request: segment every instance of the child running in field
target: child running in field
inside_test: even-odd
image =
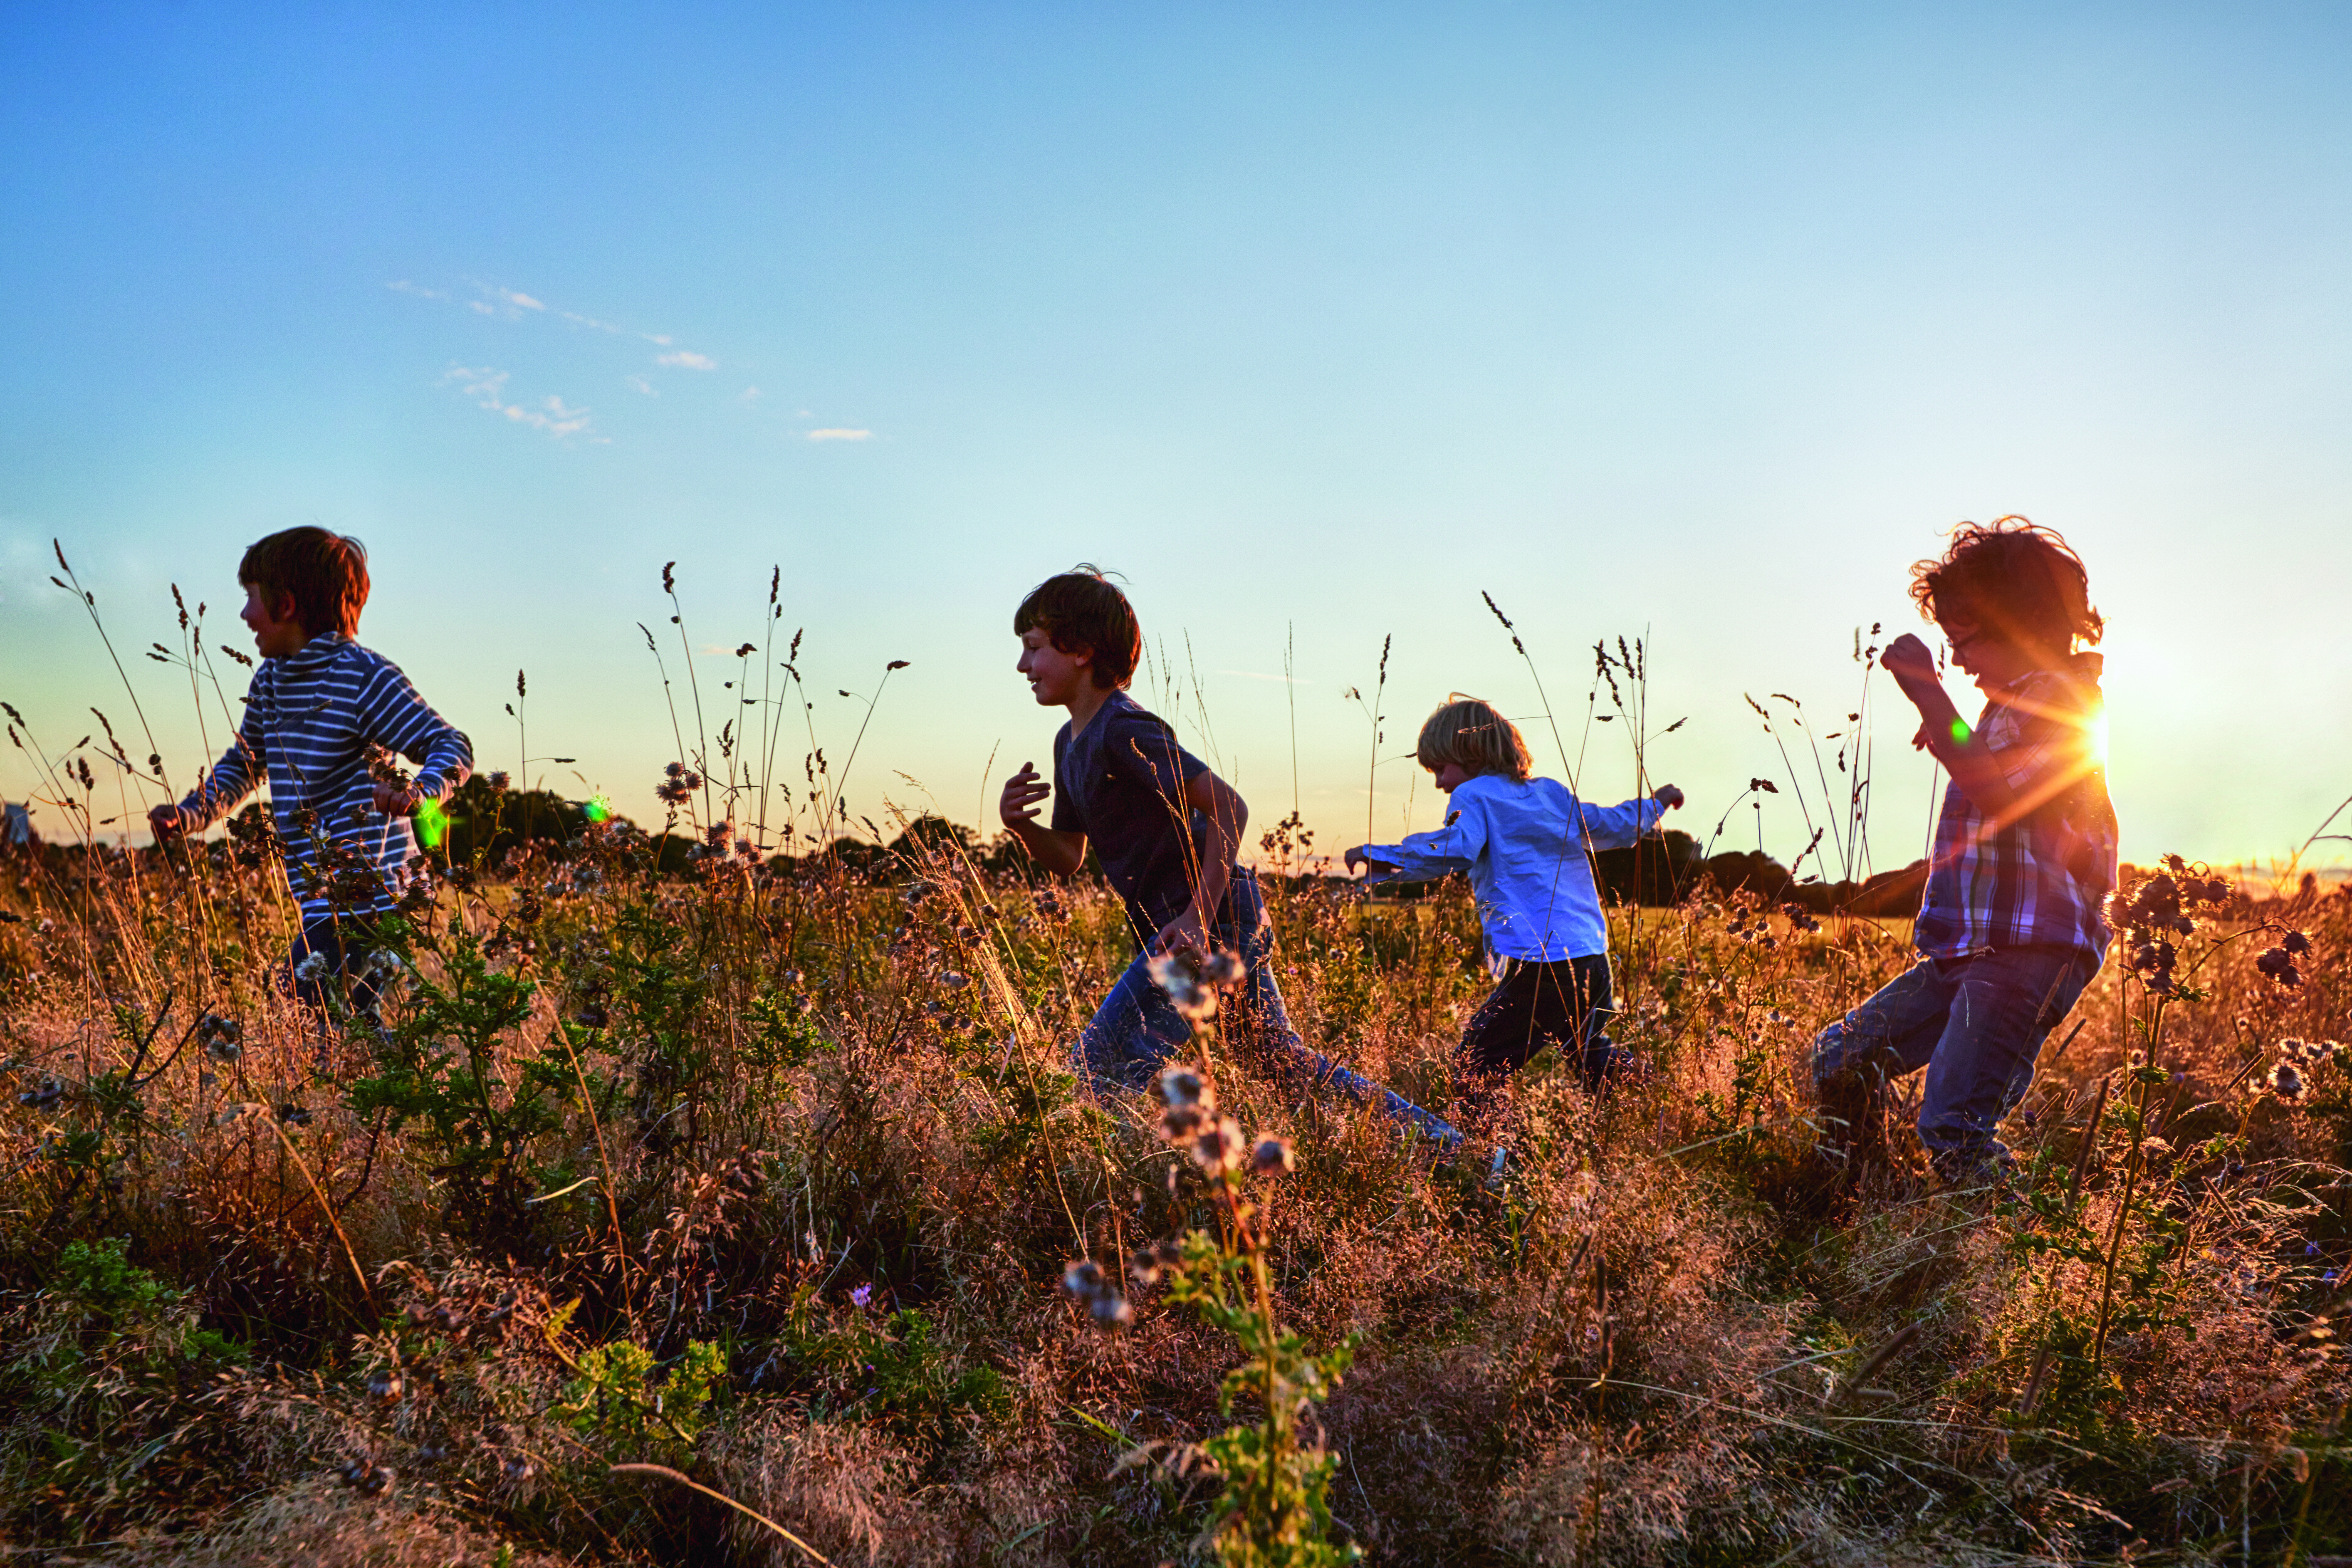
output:
[[[261,655],[236,740],[194,791],[179,804],[156,805],[149,818],[160,843],[205,830],[266,782],[289,883],[299,905],[302,922],[289,952],[289,978],[296,995],[315,1006],[324,1001],[329,975],[342,975],[356,1011],[371,1014],[380,982],[362,963],[367,920],[392,909],[416,849],[407,816],[425,802],[445,800],[470,775],[470,742],[431,709],[393,663],[352,640],[371,585],[361,542],[313,526],[270,534],[244,552],[237,579],[248,595],[242,614]],[[404,754],[421,768],[414,783],[397,783],[382,756],[388,752]]]
[[[1818,1035],[1811,1068],[1829,1125],[1826,1151],[1843,1161],[1876,1145],[1888,1079],[1927,1068],[1917,1130],[1940,1178],[1958,1184],[2000,1172],[2009,1159],[1994,1131],[2029,1089],[2039,1047],[2101,966],[2111,935],[2101,908],[2116,878],[2116,825],[2103,772],[2101,656],[2074,647],[2099,641],[2104,621],[2089,601],[2085,566],[2057,532],[2014,517],[1958,528],[1942,558],[1914,566],[1911,594],[1987,700],[1973,726],[1959,718],[1923,641],[1907,633],[1886,648],[1882,663],[1922,716],[1916,740],[1949,772],[1914,937],[1920,962]]]
[[[1060,878],[1078,871],[1092,843],[1108,879],[1122,898],[1139,952],[1082,1033],[1076,1052],[1080,1069],[1096,1084],[1141,1089],[1193,1032],[1173,999],[1150,973],[1153,960],[1166,954],[1187,954],[1198,962],[1219,951],[1237,953],[1245,972],[1235,1005],[1245,1039],[1276,1065],[1299,1070],[1453,1146],[1461,1137],[1450,1124],[1305,1047],[1288,1019],[1272,966],[1273,931],[1255,873],[1235,861],[1248,812],[1237,792],[1181,747],[1170,726],[1135,702],[1125,690],[1142,652],[1139,624],[1126,596],[1094,568],[1083,566],[1041,584],[1020,605],[1013,624],[1023,647],[1017,665],[1039,705],[1063,707],[1071,715],[1054,742],[1055,783],[1050,786],[1028,762],[1004,784],[1000,818],[1041,866]],[[1053,795],[1051,824],[1039,824],[1039,805]]]
[[[1529,753],[1517,728],[1486,701],[1457,698],[1433,711],[1421,730],[1416,757],[1452,800],[1444,826],[1388,845],[1364,845],[1345,853],[1349,869],[1369,867],[1368,881],[1427,879],[1466,870],[1474,890],[1487,952],[1500,970],[1500,983],[1469,1021],[1460,1050],[1471,1081],[1484,1093],[1549,1046],[1570,1052],[1588,1088],[1598,1089],[1624,1058],[1603,1033],[1613,1005],[1607,929],[1587,850],[1629,847],[1654,829],[1664,810],[1683,805],[1683,792],[1667,784],[1648,798],[1605,808],[1582,803],[1557,781],[1534,776]]]

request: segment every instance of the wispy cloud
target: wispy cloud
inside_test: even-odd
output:
[[[513,308],[536,311],[544,311],[547,308],[543,302],[527,294],[501,287],[491,290],[497,297]]]
[[[453,365],[442,381],[477,401],[478,405],[512,422],[562,438],[591,430],[593,410],[566,405],[559,395],[548,395],[535,405],[505,400],[503,393],[511,373],[491,367],[475,368]]]
[[[426,288],[406,279],[389,282],[386,286],[390,290],[428,300],[444,300],[450,297],[445,292]]]
[[[639,333],[645,340],[663,346],[670,346],[674,342],[674,338],[671,334],[651,333]]]
[[[621,333],[624,330],[616,325],[568,310],[559,312],[563,319],[576,325],[612,334]]]
[[[761,389],[755,384],[746,387],[738,396],[737,402],[748,407],[762,396]]]
[[[660,393],[648,380],[641,375],[632,374],[625,378],[625,383],[634,390],[646,396],[658,397]]]
[[[681,350],[657,356],[656,363],[666,367],[689,369],[700,371],[712,371],[718,368],[718,362],[708,356],[690,351]]]
[[[872,438],[873,431],[862,428],[827,427],[812,430],[806,433],[805,439],[814,442],[838,441],[865,441]]]

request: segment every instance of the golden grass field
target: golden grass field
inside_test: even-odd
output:
[[[1116,1563],[1190,1561],[1749,1563],[2287,1563],[2352,1552],[2342,1444],[2352,1092],[2342,1058],[2352,898],[2310,884],[2200,910],[2167,996],[2109,964],[2058,1033],[2009,1137],[2022,1164],[2009,1190],[1939,1191],[1904,1128],[1859,1184],[1822,1179],[1804,1086],[1811,1033],[1908,962],[1904,921],[1790,917],[1715,890],[1613,917],[1621,1039],[1646,1068],[1597,1100],[1540,1059],[1458,1161],[1403,1142],[1380,1119],[1266,1077],[1208,1028],[1201,1057],[1240,1129],[1291,1140],[1295,1170],[1227,1175],[1162,1136],[1159,1099],[1085,1093],[1066,1047],[1128,952],[1116,900],[1087,882],[1046,892],[935,836],[890,855],[758,863],[727,850],[659,875],[644,835],[609,823],[440,874],[404,922],[386,1028],[320,1023],[277,994],[289,912],[279,871],[215,843],[193,856],[72,847],[16,854],[0,888],[6,1112],[0,1521],[28,1562]],[[1282,986],[1308,1040],[1436,1110],[1460,1112],[1451,1047],[1486,982],[1464,889],[1374,907],[1344,883],[1269,875]],[[1352,1342],[1352,1365],[1272,1418],[1247,1368],[1277,1352],[1283,1377]],[[1265,1287],[1218,1325],[1180,1282],[1263,1264]],[[1063,1284],[1070,1261],[1092,1258],[1130,1321],[1106,1327]],[[1197,1228],[1202,1253],[1152,1289],[1133,1255]],[[1283,1444],[1253,1491],[1217,1442],[1235,1431]],[[2293,930],[2308,937],[2290,985],[2256,966]],[[1496,1138],[1514,1151],[1507,1181],[1484,1181]]]

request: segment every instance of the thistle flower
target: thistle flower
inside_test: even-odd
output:
[[[1153,957],[1148,967],[1152,981],[1168,995],[1180,1014],[1195,1025],[1214,1016],[1218,1003],[1214,986],[1204,984],[1201,974],[1184,954],[1165,952]]]
[[[219,1061],[233,1062],[241,1057],[242,1025],[236,1020],[208,1012],[199,1017],[196,1033],[198,1041],[207,1055]]]
[[[2284,946],[2275,946],[2264,951],[2256,959],[2256,970],[2278,984],[2291,988],[2300,986],[2302,976],[2294,961],[2294,955]]]
[[[1132,1321],[1133,1310],[1117,1287],[1110,1282],[1098,1265],[1088,1259],[1073,1259],[1065,1266],[1063,1287],[1084,1303],[1097,1324],[1105,1328],[1114,1328]]]
[[[1214,1118],[1194,1139],[1192,1152],[1194,1162],[1212,1177],[1239,1169],[1245,1156],[1246,1143],[1241,1129],[1232,1118],[1221,1115]]]
[[[1163,1100],[1171,1107],[1196,1107],[1202,1110],[1213,1110],[1216,1102],[1213,1086],[1205,1075],[1190,1067],[1177,1066],[1163,1069],[1159,1078],[1159,1088]]]
[[[296,980],[305,982],[317,982],[326,974],[328,966],[324,955],[315,951],[305,956],[295,967],[293,973]]]
[[[2267,1078],[2267,1082],[2272,1093],[2284,1103],[2293,1105],[2300,1104],[2308,1092],[2308,1085],[2302,1072],[2293,1062],[2282,1060],[2273,1067]]]
[[[1263,1175],[1286,1174],[1296,1170],[1293,1149],[1289,1140],[1274,1135],[1260,1139],[1251,1154],[1250,1164],[1253,1171]]]
[[[1147,1288],[1157,1284],[1165,1273],[1177,1266],[1181,1258],[1181,1248],[1172,1241],[1160,1240],[1147,1247],[1139,1248],[1130,1255],[1129,1261],[1129,1274],[1131,1280]]]

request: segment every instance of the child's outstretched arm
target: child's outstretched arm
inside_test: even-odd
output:
[[[1033,763],[1024,763],[1018,772],[1006,780],[1000,800],[1000,819],[1005,828],[1018,838],[1034,859],[1054,876],[1069,877],[1083,864],[1087,845],[1085,833],[1057,831],[1038,821],[1040,804],[1051,795],[1051,786],[1041,778]]]
[[[1662,784],[1648,799],[1630,800],[1612,808],[1580,805],[1577,807],[1580,830],[1589,844],[1595,849],[1628,848],[1656,828],[1665,810],[1679,807],[1685,798],[1678,786]]]
[[[1369,881],[1433,879],[1453,871],[1467,871],[1485,850],[1488,832],[1483,801],[1470,797],[1450,811],[1445,825],[1438,829],[1411,835],[1393,845],[1367,844],[1346,851],[1343,861],[1351,872],[1360,866],[1370,868]]]
[[[163,803],[151,809],[148,819],[159,844],[172,842],[189,833],[199,833],[230,812],[262,783],[266,768],[259,702],[249,701],[239,732],[225,753],[188,795],[178,804]]]

